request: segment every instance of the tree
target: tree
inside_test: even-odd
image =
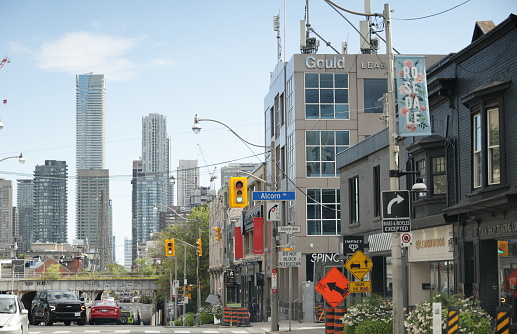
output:
[[[124,266],[117,263],[112,263],[110,264],[106,264],[106,269],[107,267],[108,272],[115,274],[127,273],[127,271],[125,270]]]

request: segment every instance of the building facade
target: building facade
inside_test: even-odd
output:
[[[17,240],[19,251],[20,253],[25,254],[30,248],[30,244],[35,241],[32,238],[32,229],[34,218],[34,179],[19,179],[17,182],[17,198],[19,233]]]
[[[179,160],[179,165],[177,169],[177,180],[176,178],[177,186],[177,206],[184,207],[188,209],[192,209],[192,198],[195,194],[194,195],[194,191],[200,188],[199,181],[200,174],[199,176],[198,160]]]
[[[2,251],[5,255],[6,253],[5,249],[12,247],[13,243],[13,237],[12,232],[13,228],[12,221],[12,206],[13,202],[12,193],[12,181],[4,179],[0,179],[0,243],[2,247]],[[10,254],[9,250],[7,250],[7,254]]]
[[[32,235],[31,240],[38,242],[65,243],[68,241],[68,186],[68,166],[65,161],[46,160],[44,165],[36,165],[34,173],[33,191],[34,203],[33,224],[31,230]]]
[[[220,172],[221,176],[221,187],[223,187],[227,184],[230,177],[247,176],[244,174],[239,172],[251,173],[262,164],[256,163],[230,163],[226,166],[222,167]]]

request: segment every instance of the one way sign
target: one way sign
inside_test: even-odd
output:
[[[410,192],[407,190],[403,190],[399,191],[382,191],[382,219],[410,219]]]

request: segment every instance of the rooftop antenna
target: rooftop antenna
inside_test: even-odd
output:
[[[278,15],[274,16],[274,31],[278,32],[277,33],[277,58],[278,62],[281,62],[282,60],[282,48],[281,44],[280,25],[280,17],[281,16]]]
[[[309,37],[309,33],[311,30],[311,26],[309,22],[309,0],[306,0],[305,15],[305,20],[300,20],[300,50],[302,54],[316,53],[318,49],[319,45],[319,40],[313,37]]]

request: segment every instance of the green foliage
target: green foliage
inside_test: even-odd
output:
[[[384,328],[383,324],[388,324],[392,322],[392,315],[393,309],[391,300],[375,294],[373,294],[363,299],[359,303],[349,307],[343,318],[344,328],[344,332],[347,334],[358,334],[359,325],[360,325],[366,322],[373,323],[378,322],[382,324],[373,324],[370,326],[379,326],[380,328]],[[371,330],[369,334],[378,332],[372,331]],[[367,331],[361,333],[369,333]]]
[[[393,321],[386,322],[380,321],[363,321],[355,327],[354,334],[373,334],[371,333],[380,334],[393,334]]]
[[[183,324],[182,320],[178,320],[174,321],[174,326],[182,326]]]
[[[52,280],[56,280],[60,278],[61,277],[60,266],[59,264],[54,264],[49,267],[46,270],[42,277],[45,279]]]
[[[417,305],[414,310],[410,313],[405,322],[405,326],[409,329],[411,333],[418,334],[432,334],[432,302],[442,302],[442,328],[446,330],[448,306],[455,306],[459,307],[459,333],[492,334],[492,329],[490,325],[492,319],[483,309],[479,307],[479,301],[472,298],[464,298],[461,296],[448,296],[438,293],[432,297],[430,301],[425,301]]]
[[[201,312],[199,316],[200,316],[200,324],[209,324],[213,323],[214,315],[208,312]]]
[[[111,274],[117,274],[124,273],[128,272],[124,269],[124,266],[117,263],[113,263],[111,264],[106,264],[106,268],[109,272]]]
[[[190,313],[186,315],[185,321],[187,326],[194,326],[194,315],[191,313]]]

